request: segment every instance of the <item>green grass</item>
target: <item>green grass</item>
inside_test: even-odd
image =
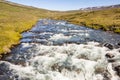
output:
[[[41,9],[30,7],[14,4],[7,2],[3,0],[0,0],[0,54],[4,54],[11,51],[10,50],[10,49],[12,45],[14,45],[18,44],[21,37],[21,32],[25,31],[29,29],[36,23],[38,19],[43,18],[47,18],[51,16],[54,12],[52,12],[48,10]]]
[[[120,33],[120,8],[113,8],[104,10],[92,11],[77,11],[65,12],[62,14],[61,14],[57,17],[54,19],[66,20],[72,23],[80,25],[89,27],[95,29],[101,29],[107,31],[111,31],[116,33]]]

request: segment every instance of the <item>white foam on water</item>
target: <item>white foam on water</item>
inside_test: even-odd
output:
[[[105,54],[109,52],[114,53],[119,53],[117,49],[111,50],[108,49],[104,47],[98,47],[99,43],[94,42],[90,42],[87,44],[65,44],[61,46],[50,46],[37,44],[27,43],[22,43],[23,48],[33,45],[36,45],[35,49],[38,51],[32,53],[37,54],[31,58],[28,62],[29,62],[29,65],[25,66],[16,65],[7,62],[6,64],[9,64],[10,66],[9,68],[13,70],[15,73],[12,75],[19,75],[19,80],[25,79],[34,80],[103,80],[104,78],[104,71],[108,70],[109,73],[111,77],[111,80],[118,80],[120,79],[116,74],[116,73],[112,68],[112,64],[107,62],[107,57],[106,59]],[[0,64],[3,63],[5,62],[0,62]],[[62,36],[64,35],[60,35],[58,36]],[[67,39],[66,37],[65,39]]]
[[[51,40],[58,41],[58,42],[62,40],[68,40],[72,37],[70,36],[64,36],[64,34],[56,34],[50,37],[52,38],[48,39]]]
[[[77,34],[79,35],[66,36],[65,35],[60,33],[61,34],[56,34],[52,36],[51,36],[49,40],[53,42],[54,41],[58,43],[71,42],[80,42],[80,41],[85,39],[86,36],[86,38],[89,37],[89,34],[85,33]]]
[[[57,22],[56,25],[66,25],[66,22]]]
[[[25,33],[22,34],[23,37],[26,37],[36,35],[33,33],[28,32],[27,34]]]

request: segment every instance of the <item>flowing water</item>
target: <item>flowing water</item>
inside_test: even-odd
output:
[[[67,23],[66,21],[59,21],[55,20],[41,19],[43,20],[39,20],[37,24],[29,31],[22,33],[23,37],[21,40],[21,44],[12,50],[10,55],[5,57],[1,62],[0,60],[0,80],[120,80],[120,49],[118,43],[119,41],[120,43],[120,35],[106,32],[98,30],[95,30],[88,28]],[[111,43],[113,47],[116,47],[114,49],[110,49],[104,46],[103,47],[104,43]]]

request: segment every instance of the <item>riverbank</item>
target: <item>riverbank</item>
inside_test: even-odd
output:
[[[10,52],[10,48],[15,45],[19,44],[19,42],[21,38],[21,33],[30,29],[34,26],[32,25],[35,25],[38,20],[39,19],[44,18],[48,18],[51,14],[55,13],[48,10],[35,8],[33,7],[23,5],[19,5],[14,3],[3,0],[0,0],[0,13],[1,11],[0,16],[0,57],[1,55],[1,54],[5,54],[9,52]]]
[[[1,55],[4,54],[6,54],[10,52],[12,47],[13,49],[14,47],[14,46],[18,45],[20,42],[21,37],[22,39],[21,33],[26,31],[32,28],[34,23],[35,25],[36,23],[36,21],[33,21],[31,24],[28,22],[22,24],[27,26],[26,27],[26,29],[24,29],[19,32],[8,30],[10,31],[2,31],[2,33],[0,35],[1,39],[0,37],[0,55],[2,57]],[[30,25],[26,25],[26,23],[27,23]],[[18,27],[18,29],[19,29],[19,28]],[[3,34],[3,32],[4,32],[4,33]]]
[[[119,32],[120,28],[119,30],[120,27],[117,28],[119,29],[113,28],[111,29],[110,27],[109,29],[110,25],[108,28],[106,27],[101,27],[101,23],[100,25],[95,24],[98,26],[84,24],[79,23],[76,21],[70,21],[68,20],[69,23],[74,24],[81,26],[87,27],[93,29],[97,30],[101,30],[107,32],[114,34],[120,34],[120,30]]]
[[[93,11],[95,10],[89,11],[90,10],[86,11],[81,11],[79,10],[68,12],[67,11],[63,13],[59,14],[60,15],[55,18],[56,19],[61,20],[65,20],[74,24],[80,25],[95,29],[100,29],[106,31],[111,31],[119,34],[120,32],[120,8],[112,8],[108,9],[101,10],[97,10]]]

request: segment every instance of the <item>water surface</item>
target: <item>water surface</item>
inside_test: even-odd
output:
[[[98,30],[95,30],[88,28],[72,24],[70,24],[65,21],[50,20],[46,19],[41,19],[43,20],[39,20],[37,24],[29,31],[25,32],[22,34],[23,38],[21,40],[21,44],[16,47],[16,48],[12,49],[11,54],[4,59],[4,60],[0,61],[0,80],[120,80],[119,75],[118,77],[117,71],[114,70],[114,67],[119,66],[120,62],[120,53],[119,48],[110,49],[106,47],[105,48],[102,44],[106,43],[110,43],[114,45],[116,47],[120,39],[120,35],[106,32]],[[104,56],[109,53],[115,56],[111,59],[115,59],[115,62],[111,62],[107,61],[111,58]]]

